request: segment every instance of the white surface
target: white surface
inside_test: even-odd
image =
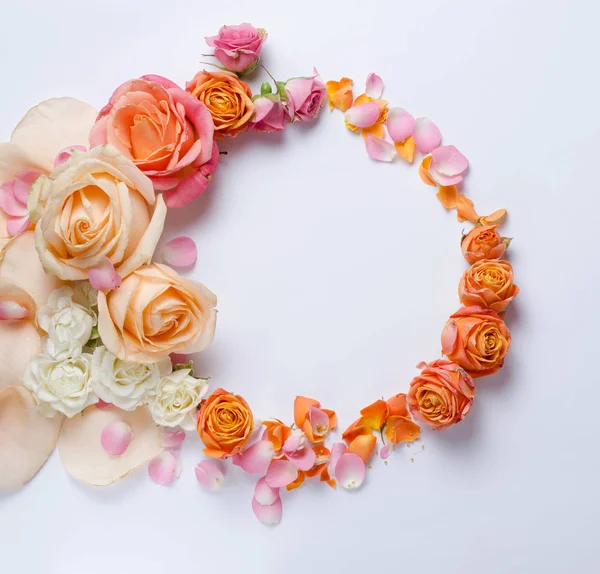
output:
[[[72,95],[101,107],[120,82],[147,73],[160,73],[182,84],[198,70],[204,42],[221,24],[250,21],[269,30],[263,61],[279,79],[310,73],[315,64],[325,79],[352,76],[359,94],[368,71],[382,75],[389,101],[436,120],[448,142],[458,146],[472,162],[467,188],[482,213],[506,206],[511,214],[506,233],[515,238],[510,255],[522,291],[508,316],[514,344],[502,373],[479,383],[476,405],[466,422],[445,433],[424,432],[425,451],[409,463],[415,447],[394,453],[387,467],[377,460],[361,492],[346,493],[314,483],[284,497],[284,520],[277,529],[266,529],[251,513],[252,479],[230,471],[226,490],[214,497],[196,485],[192,467],[200,457],[200,442],[187,441],[183,477],[170,489],[152,484],[143,470],[109,489],[94,489],[69,479],[55,455],[26,489],[0,496],[0,571],[15,574],[231,572],[304,574],[308,572],[413,572],[422,574],[597,573],[600,569],[598,550],[598,451],[600,390],[597,372],[598,223],[597,158],[600,129],[597,71],[599,4],[590,0],[457,0],[297,3],[124,0],[31,2],[6,3],[0,45],[3,88],[0,134],[4,140],[29,106],[51,96]],[[207,195],[189,208],[170,215],[167,239],[185,232],[198,240],[199,261],[192,273],[218,294],[220,311],[216,341],[200,360],[202,375],[211,375],[213,384],[244,394],[259,416],[292,419],[292,398],[298,393],[316,397],[338,412],[342,427],[351,422],[361,408],[376,398],[407,390],[417,362],[439,356],[439,334],[446,317],[458,307],[456,286],[464,265],[458,245],[462,226],[446,213],[412,167],[370,163],[360,140],[345,130],[340,114],[324,113],[316,126],[292,126],[283,136],[241,137],[223,147],[229,150]]]

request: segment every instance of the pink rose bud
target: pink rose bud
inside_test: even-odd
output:
[[[287,81],[285,85],[286,108],[291,119],[295,119],[303,121],[314,119],[319,113],[327,98],[325,85],[318,76],[315,69],[315,75],[311,77],[294,78]]]
[[[268,95],[258,97],[254,101],[255,108],[253,116],[249,124],[249,130],[260,132],[276,132],[284,130],[285,118],[285,111],[284,106],[277,95],[267,94]]]
[[[262,45],[267,37],[267,32],[263,29],[257,29],[247,22],[239,25],[223,26],[215,36],[205,38],[207,44],[215,49],[214,55],[226,69],[242,75],[252,72],[258,63]]]

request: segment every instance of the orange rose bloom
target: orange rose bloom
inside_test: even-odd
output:
[[[215,137],[222,137],[226,135],[233,137],[243,129],[251,118],[255,107],[251,98],[252,94],[249,86],[238,78],[235,74],[227,72],[212,72],[202,71],[197,73],[191,81],[186,84],[186,90],[205,105],[212,116],[215,128]]]
[[[451,316],[442,333],[441,339],[443,354],[466,370],[473,377],[480,377],[492,374],[501,368],[511,341],[510,333],[505,323],[495,311],[475,306],[462,308]]]
[[[471,377],[459,365],[443,359],[428,364],[418,365],[424,367],[420,375],[412,380],[407,397],[407,402],[410,410],[415,418],[439,430],[446,428],[463,420],[470,410],[475,394],[475,387]]]
[[[483,259],[497,259],[503,256],[507,248],[507,244],[497,231],[498,225],[488,225],[486,226],[477,226],[472,229],[470,233],[463,237],[461,248],[465,259],[471,264]]]
[[[202,451],[209,457],[222,459],[242,452],[254,428],[254,421],[252,412],[247,402],[240,396],[229,393],[223,389],[216,389],[207,400],[202,402],[197,421],[197,431],[206,448]]]
[[[459,295],[461,303],[466,306],[477,306],[489,308],[499,313],[503,312],[520,290],[513,282],[513,270],[510,264],[506,260],[484,259],[473,264],[463,275],[459,284]]]

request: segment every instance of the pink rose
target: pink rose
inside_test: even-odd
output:
[[[283,105],[276,95],[259,96],[254,102],[255,110],[249,125],[249,130],[261,132],[276,132],[284,130],[285,118],[285,110]]]
[[[326,100],[326,87],[318,77],[315,70],[315,75],[311,77],[292,78],[285,83],[285,92],[287,100],[286,108],[291,119],[297,118],[302,121],[314,119],[319,113]]]
[[[210,182],[210,176],[216,168],[219,160],[219,151],[213,141],[214,127],[212,117],[204,104],[166,78],[150,75],[123,83],[112,95],[109,102],[100,112],[90,133],[90,142],[92,147],[104,144],[112,144],[150,178],[156,191],[163,191],[167,207],[181,207],[201,195]]]
[[[263,43],[267,37],[267,32],[263,29],[256,29],[250,24],[244,23],[240,25],[224,26],[221,28],[216,36],[206,37],[206,41],[209,46],[215,48],[214,56],[229,70],[242,74],[249,73],[254,69],[258,61],[261,48]]]

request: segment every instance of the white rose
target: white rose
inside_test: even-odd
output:
[[[98,347],[93,353],[92,382],[96,394],[104,401],[112,404],[124,410],[129,411],[135,410],[140,404],[146,402],[149,392],[154,390],[159,384],[162,376],[168,375],[172,371],[171,359],[167,358],[157,363],[149,364],[143,364],[125,361],[119,359],[104,347]]]
[[[99,401],[93,391],[90,378],[92,359],[91,354],[81,354],[76,357],[72,357],[61,361],[47,355],[37,355],[30,362],[24,374],[24,386],[31,391],[43,414],[50,417],[54,416],[56,412],[60,412],[71,418],[82,411],[86,407]]]
[[[69,287],[61,287],[50,294],[47,304],[38,309],[37,318],[39,327],[48,333],[48,339],[46,343],[46,353],[55,359],[60,360],[76,356],[81,353],[82,348],[90,338],[93,326],[98,322],[92,311],[73,301],[74,291]]]
[[[163,426],[172,427],[180,425],[187,430],[191,430],[195,427],[194,411],[208,390],[208,379],[199,379],[190,375],[192,369],[179,369],[164,377],[154,392],[150,395],[148,407],[156,423]]]

